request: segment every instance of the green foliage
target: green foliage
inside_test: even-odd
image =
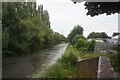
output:
[[[94,50],[95,40],[93,40],[89,42],[88,45],[88,50],[89,52],[93,52]]]
[[[91,44],[88,44],[88,42],[86,38],[81,34],[77,34],[73,37],[72,42],[71,44],[78,49],[83,52],[87,52],[88,50],[89,47],[90,49]],[[93,46],[94,48],[94,45]],[[90,51],[90,50],[89,49],[89,51]]]
[[[119,54],[110,54],[109,56],[112,66],[116,72],[120,72],[120,65],[119,62],[120,64],[119,58]]]
[[[117,51],[118,53],[119,49],[119,46],[118,45],[114,45],[112,48],[112,50]]]
[[[71,45],[69,44],[65,51],[65,52],[59,60],[58,58],[58,61],[48,69],[44,77],[47,78],[76,78],[77,76],[75,65],[74,62],[75,64],[78,57],[82,60],[90,59],[93,58],[101,56],[110,56],[110,53],[109,55],[98,53],[92,53],[94,54],[88,53],[82,53],[77,49]]]
[[[119,72],[120,70],[118,62],[119,62],[117,58],[118,58],[118,55],[116,54],[108,54],[96,53],[90,54],[92,53],[82,53],[77,49],[71,45],[69,44],[65,51],[65,52],[61,58],[59,59],[58,60],[56,63],[49,68],[44,77],[47,78],[76,78],[77,76],[77,75],[74,62],[75,62],[78,57],[82,60],[90,59],[93,58],[103,56],[109,57],[111,62],[114,69],[114,70]],[[72,52],[73,54],[72,56],[70,55]]]
[[[111,55],[110,54],[110,59],[112,64],[115,71],[120,72],[120,45],[118,44],[119,45],[114,45],[112,48],[113,50],[117,52],[117,54]]]
[[[113,37],[119,35],[120,35],[120,33],[114,32],[112,35]]]
[[[101,32],[91,32],[88,36],[88,38],[109,38],[107,34],[104,32],[99,33]]]
[[[3,33],[2,37],[3,39],[3,53],[4,55],[8,53],[8,54],[12,55],[13,54],[21,54],[25,53],[34,52],[44,48],[53,46],[54,45],[62,42],[61,38],[62,39],[65,40],[66,38],[62,35],[58,33],[54,33],[50,27],[49,14],[47,10],[43,10],[43,5],[38,6],[38,11],[36,8],[36,3],[34,2],[3,2],[2,5],[3,10],[2,11],[2,19],[3,29],[2,27]]]
[[[72,41],[72,44],[75,44],[78,40],[78,39],[82,38],[80,39],[84,39],[86,38],[82,35],[77,35],[79,34],[75,35],[75,36]]]
[[[88,40],[83,36],[83,28],[78,25],[79,26],[75,26],[68,36],[68,39],[71,44],[79,50],[86,53],[89,52],[93,52],[94,50],[95,41],[93,40],[90,42],[86,41]],[[105,32],[100,33],[96,32],[98,33],[93,32],[89,34],[88,38],[97,38],[97,37],[101,38],[99,37],[103,38],[108,37],[107,34],[103,33]]]
[[[65,69],[65,65],[62,64],[58,62],[58,63],[55,64],[50,67],[45,76],[45,78],[65,78],[70,76],[68,75],[72,73],[71,72],[69,69]]]
[[[51,78],[69,78],[74,77],[75,73],[76,59],[77,61],[76,55],[75,54],[77,53],[73,53],[75,52],[70,50],[73,48],[70,44],[66,49],[65,53],[64,53],[60,59],[58,59],[57,63],[56,63],[49,68],[47,72],[46,72],[44,77]]]
[[[87,47],[87,40],[80,38],[79,38],[75,45],[75,46],[77,49],[81,49]]]
[[[87,40],[83,35],[83,28],[81,26],[77,25],[78,26],[75,26],[68,36],[68,41],[75,47],[80,50],[84,52],[88,51],[87,50],[88,43]]]
[[[120,2],[120,1],[118,2],[111,2],[113,3],[109,2],[87,2],[83,5],[87,6],[84,8],[88,10],[87,15],[91,15],[93,17],[96,15],[98,15],[106,13],[108,15],[115,14],[116,13],[120,13],[120,7],[119,9],[120,5],[119,6]],[[112,57],[113,61],[112,59],[113,63],[118,64],[113,67],[117,67],[117,71],[120,72],[120,49],[118,44],[118,49],[117,52],[118,50],[118,55],[113,57],[113,59]],[[119,35],[119,33],[113,33],[112,37],[113,35],[113,37],[117,35]]]
[[[77,58],[76,57],[72,51],[71,52],[70,50],[69,55],[65,56],[67,55],[63,55],[61,59],[62,60],[58,60],[62,63],[63,61],[63,63],[72,67],[74,67],[71,69],[75,69],[73,68],[75,67]]]
[[[3,30],[2,33],[3,34],[2,37],[2,44],[3,42],[2,47],[4,49],[8,47],[9,39],[9,34],[7,30]]]
[[[85,5],[85,9],[87,9],[88,10],[87,15],[91,15],[93,17],[97,15],[104,14],[105,12],[108,16],[109,15],[117,13],[120,13],[120,7],[119,9],[120,5],[119,6],[120,2],[87,2],[83,5]],[[107,5],[107,6],[106,7],[106,5]],[[111,7],[111,5],[112,5],[112,6]]]
[[[61,43],[63,41],[67,42],[67,41],[66,37],[65,37],[57,32],[53,33],[56,34],[54,36],[54,40],[55,44]]]
[[[78,33],[78,35],[82,35],[84,30],[83,29],[81,26],[77,25],[76,27],[75,25],[73,29],[68,36],[68,40],[71,44],[73,39]]]

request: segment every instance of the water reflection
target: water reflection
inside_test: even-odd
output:
[[[3,59],[3,78],[22,78],[34,76],[35,77],[39,77],[39,76],[35,74],[37,74],[41,75],[39,74],[43,72],[51,65],[54,64],[59,57],[61,57],[61,56],[64,52],[68,44],[61,44],[59,45],[58,45],[48,49],[39,51],[39,52],[32,54],[26,56],[16,57],[11,58]]]

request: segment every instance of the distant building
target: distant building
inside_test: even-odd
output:
[[[107,39],[107,42],[110,43],[118,44],[118,39]]]
[[[88,41],[90,41],[95,40],[96,42],[96,44],[94,46],[94,52],[97,53],[110,53],[115,52],[117,51],[113,51],[113,47],[117,45],[118,45],[118,41],[119,43],[118,38],[117,36],[114,37],[110,39],[104,38],[96,38],[88,39]]]
[[[93,39],[88,39],[88,41],[96,40],[94,41],[98,42],[104,42],[103,39],[97,38],[91,38]]]

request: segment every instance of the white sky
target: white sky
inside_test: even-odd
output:
[[[46,9],[49,13],[51,25],[51,27],[53,30],[54,31],[61,33],[65,36],[67,36],[73,28],[74,26],[79,24],[80,25],[82,26],[84,30],[83,35],[85,36],[90,35],[88,34],[94,31],[97,32],[105,32],[109,35],[107,36],[112,36],[113,31],[114,32],[118,32],[118,14],[110,15],[111,16],[106,16],[106,14],[104,14],[97,16],[93,17],[89,16],[86,15],[87,11],[87,10],[85,9],[84,2],[75,4],[70,0],[36,0],[37,4],[38,5],[42,4],[44,8],[45,11]]]

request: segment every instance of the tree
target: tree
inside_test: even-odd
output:
[[[109,38],[107,34],[104,32],[99,33],[101,32],[91,32],[88,36],[88,38]]]
[[[88,0],[70,0],[72,1],[76,4],[78,2],[80,2],[85,1],[85,5],[84,3],[85,9],[87,9],[88,10],[87,15],[91,15],[91,17],[93,17],[97,15],[107,13],[105,14],[109,15],[117,13],[120,13],[120,0],[118,0],[115,2],[104,2],[101,0],[101,3],[100,0],[96,2],[91,2]],[[95,0],[93,0],[93,1],[94,1]]]
[[[7,27],[9,31],[10,29],[14,24],[19,22],[19,18],[17,17],[17,13],[15,8],[16,6],[17,5],[11,2],[6,2],[8,3],[4,2],[2,4],[3,9],[2,7],[2,29],[7,29]]]
[[[78,41],[77,40],[81,38],[81,39],[85,39],[86,38],[82,35],[77,35],[79,34],[75,35],[75,36],[72,41],[72,44],[74,44]]]
[[[81,49],[82,51],[82,49],[87,47],[87,40],[80,38],[79,38],[75,44],[75,46],[77,49]]]
[[[3,34],[2,37],[2,41],[3,45],[2,46],[3,50],[7,48],[8,47],[9,39],[9,34],[7,30],[3,30],[2,33]]]
[[[75,25],[73,29],[68,36],[68,39],[71,44],[73,39],[77,34],[81,35],[79,34],[83,35],[83,31],[84,31],[82,27],[78,25],[76,27]]]
[[[10,55],[16,54],[14,55],[27,53],[34,52],[35,52],[39,50],[44,48],[53,46],[53,45],[61,43],[62,40],[66,38],[61,34],[57,33],[57,34],[53,32],[53,31],[50,26],[49,15],[48,11],[47,10],[43,10],[43,5],[38,6],[38,11],[36,8],[36,3],[34,2],[3,2],[2,5],[2,31],[3,33],[2,38],[3,42],[2,40],[3,55],[8,55],[10,52]],[[56,39],[57,38],[59,39]]]
[[[47,10],[45,10],[44,12],[43,10],[42,18],[45,23],[48,23],[46,24],[50,27],[49,14]]]
[[[91,15],[93,17],[97,15],[107,13],[105,14],[109,15],[117,13],[120,13],[120,2],[87,2],[83,5],[85,5],[85,9],[87,9],[88,10],[87,15]]]
[[[88,45],[88,50],[89,52],[93,52],[94,50],[95,40],[93,40],[89,42]]]
[[[113,37],[119,35],[120,33],[114,32],[116,33],[113,33],[112,37],[113,35]]]
[[[87,9],[88,10],[87,15],[91,15],[93,17],[97,15],[104,14],[105,12],[108,16],[109,15],[117,13],[119,14],[120,12],[120,1],[118,2],[87,2],[83,5],[85,5],[85,9]],[[117,65],[119,70],[120,64],[120,34],[119,36],[118,43],[119,41],[118,48],[118,52],[117,56],[114,57],[114,58],[116,61],[116,67]],[[77,0],[79,1],[81,0]],[[74,3],[76,3],[75,1]]]
[[[57,44],[58,44],[64,41],[65,43],[66,41],[66,37],[65,37],[61,34],[57,32],[55,32],[54,35],[54,43]]]

